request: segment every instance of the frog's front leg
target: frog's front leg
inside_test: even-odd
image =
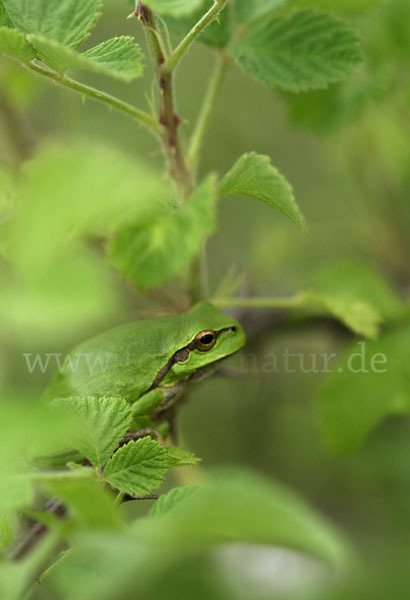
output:
[[[142,396],[132,405],[131,409],[133,416],[133,421],[131,429],[125,435],[121,442],[121,446],[133,440],[134,441],[151,434],[159,443],[164,444],[164,440],[169,434],[174,444],[176,439],[176,424],[175,426],[176,413],[175,409],[185,389],[185,382],[180,382],[172,386],[165,386],[156,388],[148,392]]]
[[[134,441],[150,435],[154,437],[159,443],[164,444],[164,437],[169,433],[171,426],[168,419],[170,406],[172,407],[181,391],[182,386],[178,386],[158,388],[152,390],[143,395],[131,406],[131,410],[133,418],[131,428],[125,435],[120,444],[120,446],[124,445],[130,441]],[[159,430],[162,423],[164,425],[169,424],[168,428],[161,427],[163,431]]]

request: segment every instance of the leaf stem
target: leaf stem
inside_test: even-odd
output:
[[[220,308],[251,308],[262,309],[269,308],[267,309],[280,308],[297,308],[303,305],[305,299],[304,294],[298,293],[293,296],[280,298],[259,297],[251,298],[214,298],[212,301],[214,305]]]
[[[125,494],[125,492],[119,492],[116,497],[114,501],[114,505],[117,506],[121,504],[124,498]]]
[[[176,67],[181,59],[198,36],[212,21],[216,19],[218,15],[227,2],[229,0],[214,0],[214,4],[201,18],[188,33],[174,50],[162,67],[162,73],[165,74],[172,72]]]
[[[202,106],[191,139],[188,154],[188,163],[191,169],[195,172],[197,168],[198,161],[201,148],[214,107],[217,96],[227,69],[231,61],[231,57],[225,53],[219,52],[214,70],[212,74]]]
[[[48,568],[49,562],[52,558],[56,550],[64,537],[64,531],[66,527],[64,525],[50,532],[42,543],[40,547],[25,559],[25,563],[26,581],[19,582],[21,592],[17,597],[22,599],[26,599],[30,589],[36,584],[38,580]]]
[[[34,62],[24,63],[27,68],[42,76],[52,80],[56,83],[79,93],[85,96],[91,97],[95,99],[127,114],[137,120],[143,126],[156,135],[161,134],[161,128],[160,124],[154,117],[130,104],[102,91],[87,85],[81,83],[66,76],[63,76],[58,73],[47,68],[42,67]]]

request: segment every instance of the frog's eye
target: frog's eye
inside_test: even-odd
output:
[[[211,349],[215,344],[216,340],[216,336],[215,332],[211,331],[202,331],[196,336],[195,341],[195,345],[196,349],[202,352],[205,352]]]

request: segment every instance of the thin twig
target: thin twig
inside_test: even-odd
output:
[[[130,104],[102,91],[69,78],[47,68],[45,68],[34,62],[24,63],[27,68],[42,76],[52,80],[59,85],[68,88],[81,94],[93,98],[134,118],[143,126],[153,133],[157,135],[161,134],[161,127],[158,121],[149,114],[141,110]]]
[[[187,200],[194,188],[193,176],[187,165],[185,155],[179,135],[179,127],[182,121],[176,113],[174,94],[174,84],[172,71],[163,72],[162,67],[167,62],[167,58],[158,28],[155,14],[143,4],[139,2],[135,14],[143,25],[155,69],[158,87],[159,113],[159,122],[162,127],[161,143],[166,158],[170,177],[175,181],[178,189],[178,196],[181,203]]]
[[[304,305],[305,297],[301,292],[293,296],[280,298],[259,297],[251,298],[243,298],[239,297],[235,298],[217,298],[213,299],[213,304],[220,308],[257,308],[261,309],[268,308],[266,309],[279,308],[296,308]]]
[[[176,67],[181,59],[195,40],[200,34],[212,21],[217,19],[218,15],[226,4],[228,0],[214,0],[213,6],[201,18],[188,33],[172,53],[168,59],[163,65],[161,69],[164,75],[171,73]]]
[[[221,51],[218,55],[217,62],[211,77],[199,116],[191,138],[188,154],[188,163],[194,172],[196,170],[200,151],[210,118],[215,105],[215,102],[225,74],[231,60],[231,57]]]
[[[20,560],[26,556],[32,549],[44,536],[48,532],[48,528],[46,524],[41,522],[36,522],[28,531],[24,536],[10,551],[7,557],[9,560],[16,561]],[[60,500],[52,498],[45,505],[42,510],[50,514],[53,514],[60,518],[65,516],[65,508]]]

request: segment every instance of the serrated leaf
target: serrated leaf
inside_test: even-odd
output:
[[[183,448],[179,447],[167,447],[168,457],[168,462],[169,466],[173,467],[180,466],[192,466],[197,464],[202,460],[196,456],[192,453]]]
[[[342,359],[327,379],[318,397],[318,403],[321,426],[324,438],[333,448],[342,452],[351,452],[357,450],[369,433],[387,417],[393,415],[406,415],[410,413],[410,323],[405,321],[375,342],[362,342],[351,345],[345,352]]]
[[[126,36],[122,36],[110,39],[84,52],[82,56],[90,60],[106,72],[114,75],[119,78],[129,81],[142,75],[142,54],[138,45],[136,45],[132,37]]]
[[[173,276],[187,267],[206,239],[215,230],[215,215],[216,193],[215,177],[211,175],[205,179],[183,206],[178,209],[160,205],[140,216],[137,222],[120,230],[111,241],[109,247],[109,256],[112,263],[123,275],[143,290],[165,283]]]
[[[147,0],[143,3],[153,10],[161,14],[171,15],[177,17],[192,13],[202,4],[203,0]]]
[[[279,211],[288,218],[302,230],[305,230],[305,221],[296,203],[291,186],[275,167],[271,165],[269,157],[253,153],[249,153],[242,156],[233,167],[223,178],[219,185],[219,192],[221,196],[244,195],[258,199]]]
[[[70,48],[75,48],[88,37],[89,32],[94,25],[97,18],[101,0],[3,0],[8,14],[17,29],[26,34],[36,34],[58,42]]]
[[[258,19],[282,5],[289,0],[235,0],[234,3],[236,16],[239,22],[245,24],[249,24]]]
[[[168,469],[168,458],[166,449],[160,444],[150,438],[146,437],[141,439],[136,442],[132,441],[119,449],[105,467],[104,472],[104,479],[112,486],[122,492],[134,495],[141,495],[148,494],[160,486]]]
[[[233,46],[233,51],[241,66],[269,86],[278,86],[282,89],[297,92],[302,90],[322,88],[349,75],[362,61],[358,35],[342,20],[329,14],[306,9],[293,12],[285,17],[272,18],[265,24],[251,31]]]
[[[54,401],[54,405],[61,406],[66,410],[72,411],[78,419],[78,435],[73,441],[74,448],[78,450],[95,466],[101,467],[106,463],[118,446],[131,424],[131,413],[129,405],[123,400],[119,398],[109,398],[75,397]]]
[[[187,486],[174,488],[167,493],[160,496],[158,500],[154,503],[149,512],[149,516],[157,516],[165,514],[180,502],[191,495],[194,491],[198,490],[200,486],[196,485],[191,486]]]
[[[69,514],[76,523],[82,527],[91,528],[114,528],[119,527],[121,523],[116,511],[113,499],[107,492],[90,468],[84,468],[78,471],[67,471],[54,474],[44,474],[36,480],[40,486],[64,502],[69,510]]]
[[[124,36],[108,40],[81,54],[57,42],[38,35],[28,35],[27,38],[36,50],[40,59],[53,69],[61,73],[71,69],[78,69],[97,72],[127,81],[131,80],[142,75],[141,51],[131,37]]]
[[[15,30],[7,27],[0,27],[0,53],[22,61],[27,62],[35,58],[35,51],[22,34]]]

